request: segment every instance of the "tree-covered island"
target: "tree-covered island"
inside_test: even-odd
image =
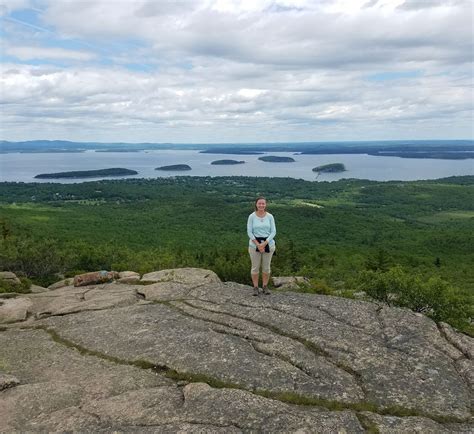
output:
[[[124,176],[135,175],[139,173],[137,171],[123,168],[110,168],[108,169],[87,170],[83,171],[73,171],[53,173],[36,175],[35,178],[40,179],[52,179],[75,178],[102,177],[109,176]]]
[[[172,171],[185,171],[192,170],[190,166],[186,164],[174,164],[176,165],[171,165],[163,166],[155,168],[155,170]]]
[[[264,157],[259,157],[258,159],[265,162],[288,163],[296,161],[291,157],[273,156],[262,156]]]
[[[312,169],[313,172],[324,173],[334,173],[346,171],[344,164],[340,163],[331,163],[333,164],[328,164],[319,166]]]
[[[246,161],[241,161],[229,159],[224,159],[220,160],[216,160],[210,163],[212,165],[231,165],[244,164],[245,162]]]

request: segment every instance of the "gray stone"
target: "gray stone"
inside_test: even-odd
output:
[[[196,268],[181,268],[177,269],[169,269],[148,273],[142,276],[142,281],[147,282],[171,282],[194,286],[220,282],[219,277],[213,272],[214,271]]]
[[[12,375],[4,374],[0,372],[0,391],[17,386],[20,383],[18,379]]]
[[[53,284],[48,286],[48,289],[51,290],[55,290],[66,286],[70,286],[73,285],[73,278],[66,278],[68,279],[64,279]]]
[[[31,287],[29,288],[32,293],[40,293],[50,291],[48,290],[50,289],[46,288],[36,285],[31,285]]]
[[[453,344],[457,348],[467,357],[472,360],[474,360],[474,339],[470,338],[467,336],[457,332],[448,324],[444,323],[440,323],[440,327],[442,331],[445,335],[449,342]]]
[[[31,310],[37,318],[41,318],[53,315],[62,315],[89,310],[101,310],[119,306],[134,304],[138,301],[137,293],[135,287],[131,286],[126,286],[114,283],[110,283],[88,287],[63,287],[56,290],[45,293],[31,295],[30,298],[33,304]]]
[[[31,308],[32,304],[31,300],[26,297],[15,297],[17,298],[5,299],[0,299],[0,324],[4,324],[17,322],[26,320],[28,315],[29,309]]]
[[[0,361],[2,370],[10,375],[14,375],[22,385],[0,392],[0,408],[1,432],[24,431],[54,431],[90,429],[95,426],[102,426],[97,423],[97,418],[80,411],[79,406],[90,401],[103,399],[125,393],[131,390],[162,386],[174,384],[171,381],[150,370],[119,364],[90,355],[84,355],[64,343],[55,342],[49,334],[42,330],[11,330],[0,333],[0,344],[1,352]]]
[[[368,412],[363,412],[361,415],[377,428],[380,433],[388,434],[411,433],[419,433],[423,434],[427,433],[434,434],[459,433],[472,433],[474,426],[468,423],[462,424],[447,424],[443,425],[425,417],[407,417],[383,416]]]
[[[191,293],[194,288],[194,285],[187,285],[179,283],[173,282],[160,282],[152,284],[143,286],[137,289],[137,292],[142,295],[148,300],[155,301],[167,301],[171,300],[189,298]]]
[[[284,290],[298,289],[300,285],[305,285],[309,284],[309,279],[305,277],[301,276],[282,276],[280,277],[272,277],[272,281],[275,288],[278,288]]]
[[[122,283],[128,284],[129,283],[134,283],[140,281],[140,274],[132,271],[124,271],[118,273],[118,277],[117,282]]]
[[[252,297],[252,287],[233,283],[223,283],[209,270],[181,269],[163,271],[150,277],[160,280],[150,285],[128,285],[112,283],[82,287],[67,286],[54,290],[21,297],[28,320],[0,329],[0,371],[16,379],[14,387],[0,390],[0,418],[4,431],[65,432],[260,432],[362,432],[373,427],[382,432],[469,432],[473,391],[472,339],[445,325],[439,327],[429,318],[404,309],[384,307],[369,302],[317,295],[276,291],[267,297]],[[353,410],[360,407],[373,409],[362,414]],[[39,326],[44,330],[24,329]],[[415,416],[400,417],[403,413]]]
[[[16,285],[20,285],[21,283],[20,279],[12,272],[4,271],[2,272],[0,272],[0,280],[2,280],[10,284]]]

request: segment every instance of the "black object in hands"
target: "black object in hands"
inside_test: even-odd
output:
[[[256,240],[260,243],[262,243],[266,241],[266,238],[262,237],[256,237]],[[263,250],[267,253],[270,253],[269,243],[266,245],[265,246],[265,250]],[[259,251],[258,246],[256,247],[256,251]]]

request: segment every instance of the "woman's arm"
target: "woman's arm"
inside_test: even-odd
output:
[[[253,233],[253,214],[251,214],[248,219],[247,226],[247,233],[250,240],[257,246],[259,245],[258,241],[256,239],[254,234]]]
[[[272,239],[273,240],[276,234],[276,227],[274,218],[271,214],[270,217],[270,235],[267,237],[266,242],[268,245]]]

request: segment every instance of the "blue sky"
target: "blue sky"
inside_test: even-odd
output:
[[[2,0],[0,6],[1,68],[1,110],[0,140],[60,139],[79,141],[169,142],[182,143],[432,139],[473,139],[473,1],[465,0],[188,0],[177,2],[150,0]]]

